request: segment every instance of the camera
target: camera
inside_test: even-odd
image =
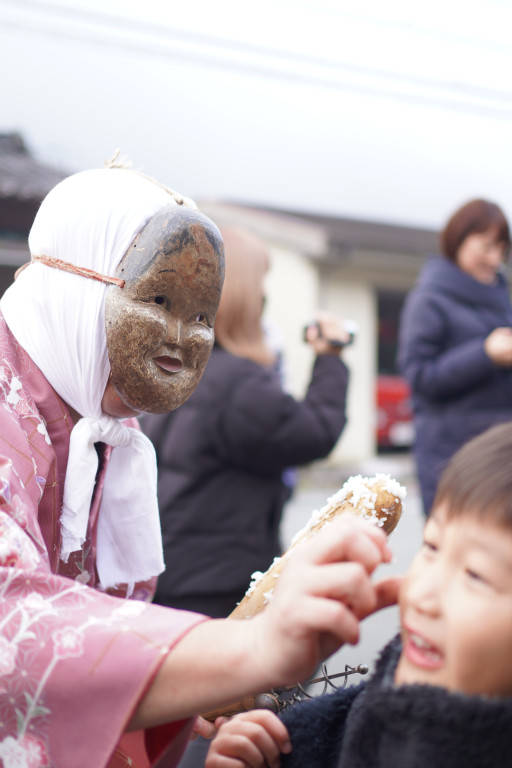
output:
[[[342,348],[351,344],[354,342],[358,329],[358,325],[355,321],[345,320],[343,324],[345,330],[349,335],[349,339],[346,343],[338,340],[332,340],[328,339],[329,343],[333,346]],[[309,328],[316,326],[320,338],[322,338],[321,324],[317,322],[311,322],[304,327],[303,332],[303,340],[307,342],[307,332]]]

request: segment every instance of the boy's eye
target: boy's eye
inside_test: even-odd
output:
[[[496,582],[490,573],[486,573],[479,569],[478,571],[471,568],[466,568],[465,573],[470,582],[476,585],[481,585],[486,587],[493,588],[496,586]]]
[[[475,571],[471,569],[467,568],[466,570],[466,574],[471,580],[480,581],[485,581],[481,575]]]
[[[423,547],[426,551],[431,552],[437,552],[438,550],[438,546],[431,540],[424,539],[423,542]]]

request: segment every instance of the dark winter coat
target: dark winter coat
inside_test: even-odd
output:
[[[510,736],[512,732],[512,699],[493,699],[450,692],[440,687],[422,685],[394,686],[393,679],[401,648],[399,638],[395,638],[384,650],[377,664],[374,676],[366,683],[306,701],[284,711],[281,716],[289,731],[293,749],[290,755],[282,756],[281,768],[508,768],[512,763]]]
[[[512,325],[512,311],[507,285],[502,275],[498,275],[498,284],[490,286],[478,282],[445,258],[438,257],[427,262],[416,286],[406,299],[400,325],[398,361],[399,369],[411,386],[416,432],[415,452],[425,511],[430,510],[440,474],[448,460],[466,441],[498,423],[512,419],[512,369],[503,369],[494,364],[484,350],[484,339],[497,327]]]
[[[276,555],[280,554],[279,527],[283,506],[289,492],[282,482],[282,470],[326,456],[334,446],[344,426],[348,372],[343,362],[334,355],[317,356],[305,400],[298,401],[283,392],[278,374],[271,369],[231,354],[216,346],[198,388],[185,404],[168,416],[146,416],[140,423],[156,447],[159,474],[158,490],[166,570],[159,579],[156,601],[210,613],[207,597],[237,591],[239,600],[247,589],[254,571],[267,569]],[[200,597],[188,606],[188,596]]]

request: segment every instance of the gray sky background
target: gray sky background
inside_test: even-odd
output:
[[[389,222],[439,227],[454,208],[472,196],[485,196],[499,202],[512,220],[511,130],[512,126],[512,0],[431,0],[426,4],[402,0],[262,0],[252,4],[239,0],[66,0],[0,0],[0,131],[19,130],[38,159],[71,172],[99,166],[119,147],[140,168],[195,199],[219,199]]]

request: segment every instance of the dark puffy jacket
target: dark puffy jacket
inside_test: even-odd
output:
[[[441,687],[418,684],[395,686],[393,680],[401,644],[398,637],[385,647],[379,658],[374,675],[368,682],[299,703],[283,712],[281,716],[289,732],[293,748],[290,754],[281,756],[281,768],[507,768],[511,765],[510,736],[512,725],[512,698],[494,698],[449,691]]]
[[[427,261],[416,286],[406,299],[400,325],[398,362],[400,370],[411,386],[416,429],[415,452],[425,511],[430,510],[440,473],[451,456],[468,440],[495,424],[512,419],[512,370],[497,367],[485,353],[484,342],[489,333],[497,327],[512,325],[512,311],[507,286],[503,276],[499,275],[498,284],[491,286],[479,283],[448,260],[440,257]]]
[[[215,347],[198,388],[185,404],[169,415],[143,417],[141,425],[156,447],[159,474],[158,489],[166,568],[159,580],[156,601],[187,608],[187,595],[210,596],[237,591],[240,598],[248,588],[253,571],[267,569],[276,555],[280,554],[279,525],[287,494],[281,475],[285,468],[304,464],[326,456],[332,449],[344,426],[348,372],[343,362],[336,356],[324,355],[316,358],[308,391],[303,401],[298,401],[283,392],[278,375],[270,369]],[[209,612],[206,598],[204,604],[193,602],[194,609]]]

